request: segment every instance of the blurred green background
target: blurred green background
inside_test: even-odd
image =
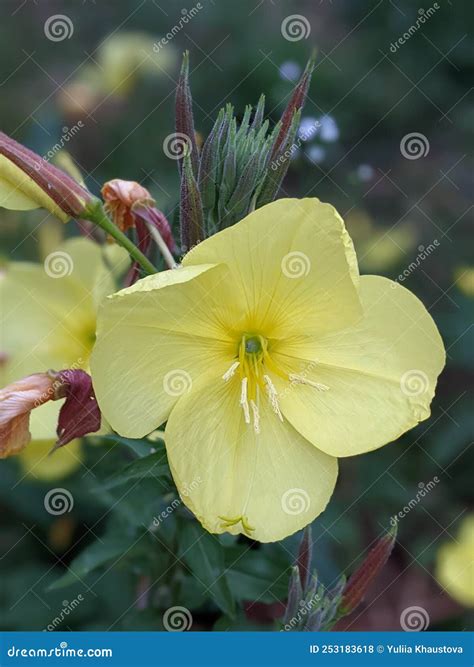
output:
[[[447,595],[433,578],[439,546],[454,539],[472,504],[472,459],[469,450],[474,432],[471,389],[473,376],[472,327],[474,280],[471,216],[473,112],[469,89],[474,67],[473,37],[467,34],[472,3],[439,0],[438,8],[401,46],[393,46],[422,14],[410,0],[287,2],[248,0],[192,3],[125,0],[3,1],[0,6],[0,128],[43,155],[76,126],[66,146],[95,193],[110,178],[136,179],[149,189],[175,226],[177,222],[178,180],[176,163],[165,155],[162,142],[174,131],[174,93],[182,50],[190,50],[196,130],[205,138],[220,107],[230,100],[239,114],[265,92],[267,116],[276,122],[313,47],[318,51],[317,64],[303,116],[303,128],[320,121],[319,131],[296,150],[281,196],[316,196],[337,206],[356,244],[362,273],[379,273],[400,281],[422,299],[439,326],[449,356],[433,406],[431,419],[384,449],[342,462],[337,489],[326,512],[315,523],[315,564],[328,585],[343,571],[350,572],[368,545],[421,488],[436,477],[440,481],[399,523],[399,536],[393,557],[362,608],[344,625],[350,629],[399,629],[402,609],[420,605],[430,614],[430,629],[466,629],[470,622],[468,611]],[[99,482],[127,459],[122,448],[106,450],[84,442],[84,467],[64,479],[43,482],[25,474],[16,461],[0,463],[0,626],[5,629],[43,629],[80,594],[85,598],[57,629],[159,629],[161,617],[136,601],[150,573],[140,564],[152,558],[156,575],[174,568],[174,556],[159,542],[133,545],[137,528],[146,528],[151,490],[140,489],[113,501],[102,493]],[[240,576],[232,575],[246,610],[239,622],[262,628],[285,597],[288,567],[299,536],[263,550],[261,568],[251,574],[242,561]],[[42,213],[22,214],[0,210],[0,260],[41,260],[61,237],[78,234],[72,223],[65,227],[51,220],[39,226]],[[181,603],[193,609],[195,628],[211,628],[219,614],[185,572],[160,581],[154,602],[158,609]],[[53,591],[48,589],[82,548],[104,537],[106,515],[116,543],[104,542],[103,567],[79,584]],[[44,493],[53,486],[68,488],[75,497],[73,512],[54,518],[43,510]],[[47,20],[58,14],[68,17],[68,38],[52,40],[44,33]],[[303,38],[291,41],[282,34],[282,20],[295,13],[303,17]],[[162,49],[152,48],[193,7],[198,10]],[[403,147],[412,133],[418,133],[423,155],[405,157]],[[222,628],[240,626],[221,618]],[[258,580],[269,582],[259,596]]]

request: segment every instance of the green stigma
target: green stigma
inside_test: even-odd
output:
[[[245,337],[245,352],[249,354],[256,354],[262,351],[262,344],[260,336],[252,336],[248,337]]]

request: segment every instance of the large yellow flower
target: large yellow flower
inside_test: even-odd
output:
[[[342,220],[333,207],[314,199],[296,200],[286,199],[262,207],[236,225],[213,236],[187,253],[181,268],[150,276],[106,299],[98,314],[98,337],[91,360],[93,381],[100,408],[113,428],[128,437],[142,437],[167,420],[165,438],[171,470],[184,502],[210,532],[243,532],[263,542],[282,539],[312,521],[324,509],[333,491],[337,474],[337,457],[358,454],[381,447],[429,416],[436,379],[444,363],[444,349],[436,326],[421,302],[404,287],[376,275],[359,278],[355,252]]]
[[[436,577],[447,593],[464,606],[474,607],[474,514],[469,514],[462,522],[457,539],[443,545],[437,554]]]
[[[95,337],[97,307],[102,298],[116,289],[114,274],[125,269],[129,263],[126,252],[116,246],[103,247],[83,237],[67,241],[45,259],[44,264],[25,262],[11,262],[0,277],[0,383],[2,387],[34,372],[72,368],[88,370],[90,356]],[[33,441],[18,457],[25,469],[43,480],[65,475],[80,465],[80,442],[75,441],[58,450],[53,457],[47,457],[56,439],[56,430],[61,402],[49,402],[31,411],[30,428]]]

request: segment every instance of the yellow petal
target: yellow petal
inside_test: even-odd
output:
[[[105,295],[115,291],[113,272],[124,268],[124,251],[116,247],[110,247],[105,254],[101,246],[91,240],[79,238],[69,240],[60,246],[41,264],[25,262],[12,262],[0,279],[0,352],[5,359],[0,369],[0,385],[3,386],[37,371],[58,370],[73,367],[88,370],[90,354],[95,337],[96,315],[97,305]],[[45,440],[55,437],[60,403],[49,403],[32,412],[30,426],[33,439]]]
[[[340,332],[319,338],[296,338],[281,344],[274,360],[283,368],[329,388],[324,391],[300,383],[289,386],[276,377],[283,413],[300,433],[322,450],[334,456],[348,456],[372,450],[392,441],[430,415],[430,404],[433,397],[437,378],[445,363],[445,355],[442,341],[433,320],[421,302],[410,292],[398,284],[378,276],[362,276],[360,286],[360,294],[364,310],[364,317],[359,323]]]
[[[76,440],[50,454],[55,442],[54,438],[50,440],[34,440],[16,457],[23,469],[27,477],[35,479],[39,481],[52,481],[61,479],[69,475],[81,467],[82,463],[82,453],[80,440]]]
[[[178,398],[189,391],[194,383],[224,357],[231,359],[234,353],[234,344],[223,327],[222,320],[228,308],[226,302],[218,303],[214,297],[225,274],[225,268],[206,265],[163,272],[146,278],[106,299],[99,311],[97,341],[92,355],[91,366],[95,392],[102,412],[113,428],[123,435],[142,438],[163,423]]]
[[[0,154],[0,206],[12,210],[30,210],[38,208],[44,208],[60,219],[65,222],[71,217],[65,213],[45,191],[36,184],[35,181],[6,157]]]
[[[191,250],[183,259],[183,266],[222,262],[228,265],[229,278],[223,287],[223,297],[236,305],[234,318],[229,324],[255,332],[266,331],[270,337],[277,339],[298,333],[319,334],[348,326],[358,318],[361,312],[356,286],[358,278],[357,264],[352,244],[339,215],[333,207],[316,199],[282,199],[260,208],[235,225],[211,237]],[[246,320],[237,316],[244,312]]]
[[[51,401],[33,410],[30,415],[30,429],[33,440],[51,440],[55,442],[57,438],[57,429],[59,413],[61,407],[64,401]]]
[[[113,264],[106,265],[100,245],[86,239],[73,239],[63,244],[40,264],[25,262],[12,262],[0,279],[0,298],[2,305],[0,316],[1,333],[0,350],[6,357],[7,367],[5,382],[39,371],[45,371],[51,368],[58,370],[74,365],[80,368],[86,368],[94,339],[97,302],[115,289],[113,277]],[[116,265],[123,263],[123,254],[114,258]]]
[[[10,264],[6,273],[0,280],[0,298],[2,302],[2,310],[0,315],[2,332],[1,349],[7,360],[6,373],[9,381],[33,372],[65,368],[76,362],[81,368],[89,355],[92,345],[95,326],[95,318],[91,296],[70,275],[55,280],[47,274],[43,266],[25,262]]]
[[[116,291],[115,278],[124,273],[130,264],[130,259],[126,250],[116,245],[101,245],[86,238],[73,238],[63,244],[57,250],[66,252],[69,256],[72,267],[71,278],[80,284],[81,288],[91,295],[94,307],[97,308],[102,299]]]
[[[437,555],[436,572],[436,578],[449,595],[463,605],[474,608],[474,515],[470,514],[464,519],[461,525],[461,529],[457,540],[444,544],[440,549]]]
[[[337,460],[321,452],[305,440],[286,422],[282,423],[273,412],[266,401],[261,401],[260,433],[256,433],[253,426],[245,423],[239,404],[240,383],[236,376],[227,384],[219,377],[200,380],[189,394],[182,396],[172,411],[166,427],[165,440],[171,469],[183,502],[189,507],[207,530],[214,533],[243,533],[262,542],[269,542],[282,539],[307,525],[324,510],[332,494],[337,476]]]

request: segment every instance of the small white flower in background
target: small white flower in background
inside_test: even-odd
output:
[[[373,179],[375,172],[372,166],[367,164],[360,164],[357,169],[357,175],[360,181],[367,182]]]
[[[339,129],[335,120],[331,115],[325,115],[320,118],[320,137],[322,141],[329,142],[334,142],[338,140],[340,135]]]
[[[292,81],[297,81],[301,74],[301,66],[295,61],[289,60],[282,63],[279,69],[280,76],[283,80]]]
[[[303,141],[308,141],[314,138],[320,126],[319,120],[314,117],[302,117],[300,125],[298,129],[298,138]]]
[[[319,164],[323,162],[325,158],[326,154],[326,150],[322,147],[317,145],[312,145],[307,152],[307,155],[310,161],[315,164]]]

